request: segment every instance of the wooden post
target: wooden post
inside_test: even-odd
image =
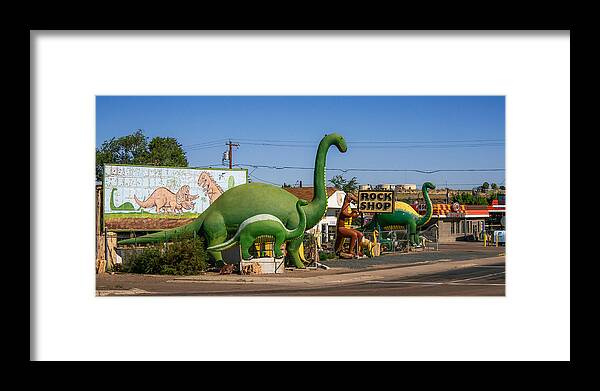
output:
[[[97,234],[96,235],[97,246],[96,253],[96,273],[100,274],[105,272],[106,270],[106,240],[104,233]]]
[[[116,246],[117,248],[117,234],[114,232],[108,232],[106,235],[106,258],[107,268],[112,269],[115,267],[117,259]]]
[[[102,195],[103,191],[102,186],[96,186],[96,242],[97,246],[96,251],[96,273],[100,274],[106,272],[106,263],[105,250],[106,242],[105,233],[103,227],[103,222],[102,218],[103,208]]]

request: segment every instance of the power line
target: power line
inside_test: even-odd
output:
[[[504,139],[471,139],[469,140],[432,140],[420,141],[412,140],[408,141],[404,140],[399,141],[397,140],[377,141],[369,140],[365,141],[355,140],[345,140],[349,145],[358,146],[361,144],[365,144],[369,146],[376,144],[383,144],[387,145],[392,144],[410,144],[414,145],[427,144],[436,144],[441,145],[461,143],[467,143],[468,145],[477,144],[504,143]],[[314,141],[286,140],[279,140],[267,139],[269,140],[238,138],[234,138],[231,140],[242,142],[251,145],[287,146],[299,146],[314,147],[318,143]],[[206,147],[220,144],[228,140],[227,138],[199,143],[188,144],[181,147],[185,148]]]
[[[255,175],[249,174],[249,176],[260,181],[275,185],[279,186],[283,186],[281,184],[273,182],[256,177]]]
[[[367,140],[363,141],[357,140],[346,140],[347,143],[356,144],[375,144],[373,143],[386,144],[394,143],[399,144],[416,144],[439,143],[462,143],[466,142],[470,143],[487,142],[504,142],[504,139],[469,139],[467,140],[434,140],[418,141],[414,140],[408,141],[404,140],[400,141],[389,140],[385,141],[377,141]],[[234,138],[234,140],[248,142],[284,143],[307,144],[316,145],[319,143],[315,141],[291,140],[278,140],[270,139],[266,140],[243,138]]]
[[[499,147],[505,146],[503,143],[489,143],[487,144],[476,144],[454,145],[412,145],[402,146],[380,145],[349,145],[350,148],[355,149],[430,149],[440,149],[463,148]],[[265,143],[252,143],[244,142],[240,145],[268,146],[279,147],[304,148],[313,148],[312,145],[279,144]]]
[[[183,147],[187,147],[202,146],[210,144],[220,143],[221,144],[226,141],[229,140],[224,138],[222,139],[216,140],[199,143],[190,144],[184,145],[181,146]]]
[[[429,170],[407,169],[381,169],[359,168],[349,168],[345,169],[337,168],[327,168],[327,170],[346,172],[352,171],[359,172],[412,172],[430,174],[441,172],[486,172],[505,171],[505,168],[493,168],[471,169],[443,169]],[[258,165],[239,163],[234,166],[242,166],[258,168],[281,169],[312,170],[315,168],[313,167],[281,166]]]
[[[190,148],[186,148],[187,151],[194,151],[206,149],[217,148],[217,147],[220,148],[224,145],[222,143],[220,144],[215,145],[211,146],[197,147]]]

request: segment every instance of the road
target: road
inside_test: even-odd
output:
[[[331,287],[311,290],[310,295],[334,296],[505,296],[505,265],[503,261],[493,264],[468,267],[409,277],[385,279],[339,287]],[[296,295],[301,293],[288,292],[289,295]]]
[[[287,271],[283,274],[252,276],[233,275],[223,276],[211,273],[198,276],[154,276],[127,274],[109,274],[97,275],[97,296],[104,296],[171,296],[175,295],[238,296],[505,296],[505,260],[503,248],[483,248],[477,243],[466,243],[456,246],[447,246],[438,252],[391,255],[365,260],[328,261],[329,270]]]

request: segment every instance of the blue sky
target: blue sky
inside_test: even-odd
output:
[[[233,154],[233,164],[308,167],[313,168],[317,144],[325,134],[335,132],[344,136],[348,143],[348,151],[342,155],[334,148],[328,153],[327,168],[353,169],[444,170],[503,169],[505,165],[505,96],[197,96],[97,96],[96,101],[96,143],[99,147],[104,140],[129,134],[141,128],[147,136],[175,137],[184,147],[191,167],[220,166],[227,138],[240,142],[240,146]],[[349,171],[342,174],[349,179],[355,175],[360,183],[416,183],[420,185],[425,181],[431,181],[439,187],[471,188],[485,181],[504,184],[505,171],[481,172],[441,172],[430,174],[411,172],[381,172]],[[313,170],[256,168],[248,167],[252,181],[295,184],[299,179],[307,186],[313,183]],[[327,179],[343,172],[328,170]],[[278,145],[255,145],[269,143]]]

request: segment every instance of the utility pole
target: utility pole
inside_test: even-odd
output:
[[[232,159],[233,161],[232,152],[232,147],[239,147],[239,144],[235,143],[232,143],[230,139],[225,145],[228,145],[229,147],[228,159],[229,161],[229,169],[232,169]]]

